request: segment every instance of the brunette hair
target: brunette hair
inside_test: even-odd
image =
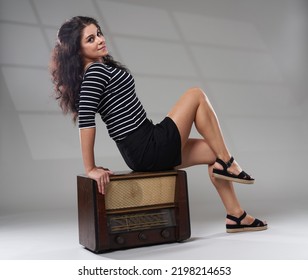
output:
[[[84,71],[84,67],[81,55],[80,54],[81,37],[83,29],[90,24],[94,24],[100,31],[101,29],[98,23],[94,18],[81,16],[76,16],[65,22],[60,28],[58,32],[58,38],[52,53],[49,67],[53,84],[54,86],[55,97],[64,114],[71,114],[75,124],[78,116],[79,98],[79,93]],[[117,61],[109,54],[103,57],[104,64],[122,69],[126,71],[130,71],[126,67]]]

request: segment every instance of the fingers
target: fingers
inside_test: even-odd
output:
[[[98,188],[99,192],[104,195],[105,194],[105,190],[107,186],[110,181],[110,179],[109,175],[113,175],[114,173],[108,169],[108,170],[104,168],[104,169],[106,172],[97,180]]]
[[[105,190],[107,185],[110,181],[110,180],[109,176],[113,174],[113,172],[109,170],[102,167],[94,167],[88,174],[88,176],[92,179],[94,179],[97,183],[97,185],[99,193],[104,194],[105,194]]]
[[[107,171],[106,173],[101,176],[101,177],[96,180],[97,181],[98,189],[101,194],[105,194],[105,190],[107,185],[110,181],[109,174]]]

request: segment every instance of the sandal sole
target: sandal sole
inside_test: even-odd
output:
[[[232,233],[247,232],[259,231],[266,230],[267,228],[267,224],[266,226],[256,227],[246,227],[240,228],[230,229],[226,229],[227,234],[228,233]]]
[[[213,176],[218,179],[221,179],[234,182],[245,184],[252,184],[256,181],[254,180],[247,180],[236,178],[226,176],[214,173],[213,172]]]

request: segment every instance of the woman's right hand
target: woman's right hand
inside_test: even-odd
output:
[[[87,173],[88,177],[95,180],[97,183],[99,193],[104,194],[105,194],[105,190],[106,186],[110,181],[109,175],[115,174],[113,172],[108,169],[101,167],[95,167]]]

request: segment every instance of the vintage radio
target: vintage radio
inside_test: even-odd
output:
[[[153,172],[121,172],[111,176],[105,195],[99,194],[96,181],[84,176],[77,176],[78,208],[79,240],[80,244],[91,251],[98,253],[108,251],[142,246],[184,241],[190,237],[190,223],[187,184],[186,172],[181,170],[176,171]]]

